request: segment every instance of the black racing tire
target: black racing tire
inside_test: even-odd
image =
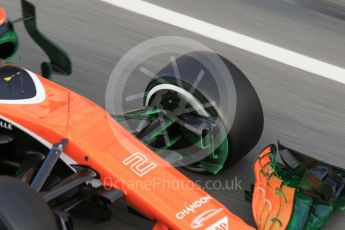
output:
[[[263,112],[261,104],[255,89],[245,75],[232,63],[222,56],[216,55],[225,65],[229,73],[226,79],[222,79],[223,82],[220,84],[215,75],[205,66],[205,62],[201,63],[199,60],[213,59],[215,54],[204,52],[194,52],[176,59],[175,66],[171,63],[164,68],[157,74],[157,78],[152,80],[147,86],[144,101],[146,106],[152,106],[153,101],[152,90],[157,88],[157,86],[168,84],[181,88],[187,91],[191,90],[200,70],[203,69],[205,73],[203,78],[195,89],[193,89],[192,94],[195,98],[204,104],[211,102],[215,102],[212,106],[204,109],[212,116],[220,118],[227,131],[228,145],[228,157],[225,166],[234,164],[244,157],[258,142],[262,134],[264,122]],[[236,96],[227,101],[226,104],[220,102],[224,93],[220,92],[219,85],[222,85],[227,92]],[[179,76],[176,76],[176,66],[178,66]],[[150,98],[147,98],[149,94]]]
[[[31,187],[17,179],[12,177],[0,176],[0,230],[58,230],[59,228],[55,217],[51,210],[44,200]]]

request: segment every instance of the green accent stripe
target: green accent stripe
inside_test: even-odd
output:
[[[0,37],[0,45],[8,42],[13,43],[15,48],[13,52],[7,57],[5,57],[6,62],[7,61],[11,61],[14,57],[17,52],[19,44],[18,38],[16,33],[13,31],[9,31],[7,32],[1,36]]]

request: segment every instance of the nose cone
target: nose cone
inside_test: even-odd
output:
[[[4,8],[0,8],[0,25],[2,25],[6,20],[6,12]]]

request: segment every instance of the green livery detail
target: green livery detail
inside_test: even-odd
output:
[[[15,55],[17,51],[19,46],[19,42],[18,37],[11,23],[7,22],[0,26],[0,30],[3,30],[0,36],[0,58],[7,61],[11,61],[12,59]]]
[[[283,184],[296,189],[294,200],[293,210],[289,224],[286,229],[289,230],[320,230],[324,228],[336,211],[345,211],[345,170],[314,159],[308,155],[298,152],[282,145],[278,141],[278,151],[270,154],[272,161],[271,165],[274,170],[277,177],[283,180]],[[253,196],[254,188],[252,184],[250,191],[246,191],[245,196],[247,201],[251,201]]]

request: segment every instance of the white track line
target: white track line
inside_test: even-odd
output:
[[[141,0],[100,0],[102,1],[116,6],[135,13],[146,16],[171,25],[193,32],[206,37],[256,54],[299,69],[333,80],[340,83],[345,84],[345,69],[292,51],[287,49],[270,44],[232,31],[182,14]]]

